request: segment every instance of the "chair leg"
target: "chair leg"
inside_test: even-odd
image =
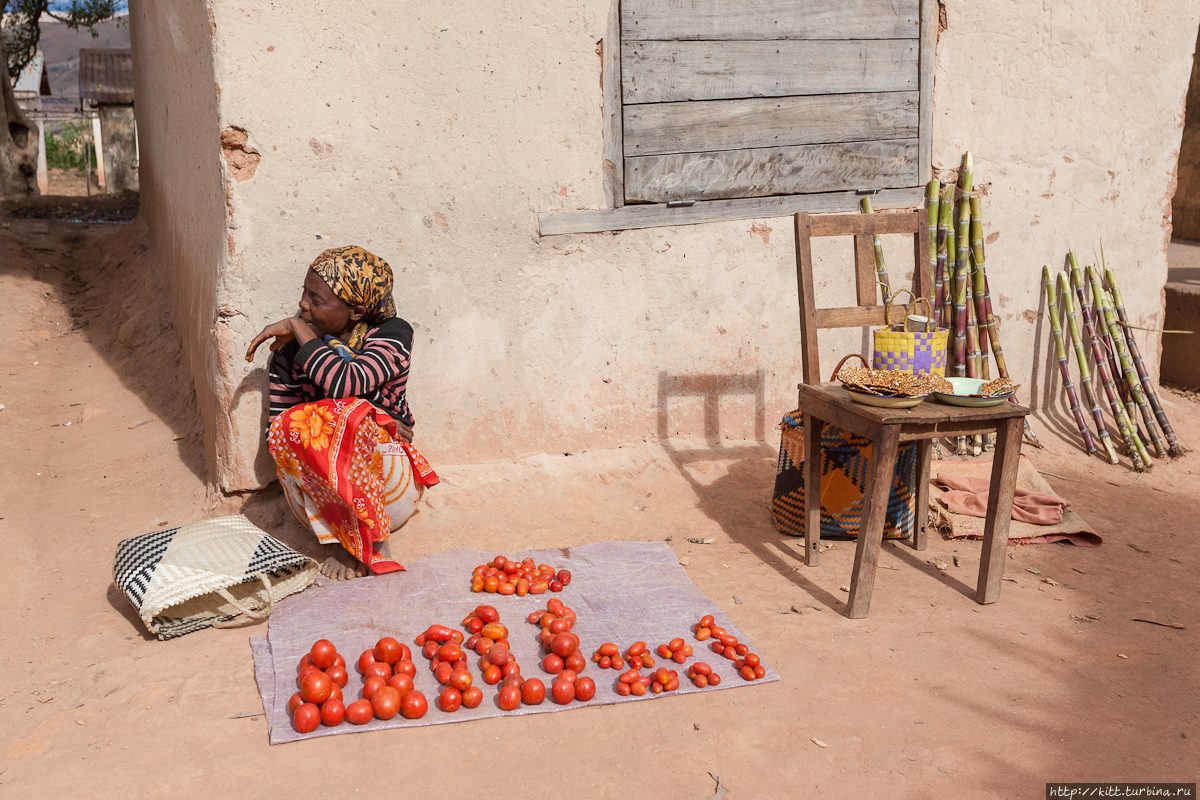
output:
[[[804,472],[805,502],[805,565],[812,567],[819,566],[819,553],[821,514],[820,494],[821,474],[821,434],[825,423],[806,412],[803,416],[805,465]]]
[[[998,600],[1003,576],[1011,516],[1020,455],[1024,419],[1019,417],[1002,420],[998,427],[989,490],[989,495],[976,598],[977,602],[984,604],[992,603]]]
[[[870,466],[864,496],[863,521],[859,531],[849,597],[847,616],[854,619],[867,617],[872,593],[878,556],[881,545],[889,495],[898,451],[900,425],[887,425],[874,437]]]
[[[929,516],[929,483],[933,440],[926,439],[917,441],[917,480],[915,502],[915,514],[913,535],[910,544],[914,549],[920,551],[927,548],[927,532]]]

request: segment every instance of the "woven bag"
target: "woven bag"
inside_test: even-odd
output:
[[[948,329],[935,327],[932,317],[932,308],[928,298],[915,298],[915,305],[924,302],[929,310],[924,331],[908,331],[909,318],[906,313],[903,324],[893,325],[890,321],[891,302],[901,293],[913,294],[907,290],[901,290],[885,300],[885,320],[887,327],[873,330],[873,353],[872,362],[875,369],[898,370],[915,374],[934,374],[944,377],[947,360]]]
[[[145,534],[121,541],[116,550],[113,571],[115,585],[125,594],[150,632],[163,641],[210,626],[225,627],[265,618],[278,600],[304,589],[315,580],[319,568],[317,562],[297,552],[252,524],[245,516],[237,515],[203,521],[182,527]]]

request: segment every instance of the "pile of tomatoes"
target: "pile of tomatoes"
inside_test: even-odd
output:
[[[665,659],[670,659],[679,664],[683,664],[693,653],[693,648],[685,643],[682,638],[675,638],[668,643],[659,645],[657,652],[659,656]]]
[[[392,719],[398,714],[408,719],[419,719],[427,713],[428,703],[423,694],[414,688],[416,670],[409,648],[392,637],[383,637],[376,643],[375,647],[364,651],[356,664],[364,679],[362,698],[346,707],[346,719],[355,724],[364,724],[374,717],[385,720]]]
[[[647,643],[643,641],[637,641],[628,647],[624,655],[625,659],[629,667],[636,670],[643,668],[650,669],[655,667],[655,661],[652,655],[648,651]]]
[[[543,670],[555,676],[567,669],[576,674],[583,672],[586,666],[586,660],[579,648],[580,641],[578,636],[571,631],[576,620],[576,614],[555,597],[548,601],[546,611],[534,611],[527,618],[529,622],[540,626],[538,638],[543,647],[545,654],[542,663]]]
[[[619,670],[624,668],[625,662],[620,653],[619,647],[615,643],[607,642],[601,645],[593,654],[592,659],[600,668],[605,669],[610,668]]]
[[[483,694],[481,689],[473,685],[473,677],[470,672],[463,647],[463,634],[441,624],[434,624],[416,638],[416,644],[422,647],[422,652],[430,661],[430,667],[439,683],[444,686],[436,702],[441,712],[452,713],[461,707],[474,708],[482,704]]]
[[[710,645],[712,651],[734,662],[734,667],[745,680],[751,681],[764,677],[766,672],[758,655],[750,652],[748,645],[740,642],[723,628],[716,625],[713,615],[706,615],[694,627],[696,638],[700,640],[713,639]],[[713,683],[710,678],[707,683]]]
[[[556,570],[548,565],[544,564],[537,565],[532,558],[526,558],[520,561],[512,560],[503,555],[497,555],[492,561],[476,567],[473,572],[470,591],[522,596],[529,594],[541,594],[548,590],[559,592],[572,581],[571,573],[565,569]]]
[[[300,733],[310,733],[322,724],[332,727],[342,724],[346,716],[346,708],[343,702],[342,689],[348,681],[344,658],[338,654],[334,645],[327,640],[322,639],[315,642],[309,653],[302,658],[298,667],[297,683],[299,690],[289,700],[287,708],[292,717],[293,727]]]
[[[715,686],[720,684],[721,680],[720,675],[713,671],[710,665],[704,662],[695,662],[688,670],[687,675],[698,688],[705,688],[710,685]]]

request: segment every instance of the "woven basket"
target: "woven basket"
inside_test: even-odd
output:
[[[908,331],[909,320],[907,313],[902,324],[893,325],[890,320],[892,301],[901,293],[912,294],[907,290],[901,290],[885,300],[885,320],[887,327],[872,331],[873,349],[872,362],[875,369],[898,370],[915,374],[934,374],[944,377],[947,361],[948,328],[935,328],[932,318],[932,308],[928,298],[915,298],[914,306],[924,302],[929,310],[925,331]]]

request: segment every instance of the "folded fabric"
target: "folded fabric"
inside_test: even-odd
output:
[[[986,518],[990,481],[984,478],[967,477],[938,473],[936,483],[946,491],[941,498],[951,512],[981,518]],[[1056,495],[1034,492],[1017,486],[1012,511],[1012,520],[1039,525],[1054,525],[1062,522],[1064,511],[1071,503]]]

